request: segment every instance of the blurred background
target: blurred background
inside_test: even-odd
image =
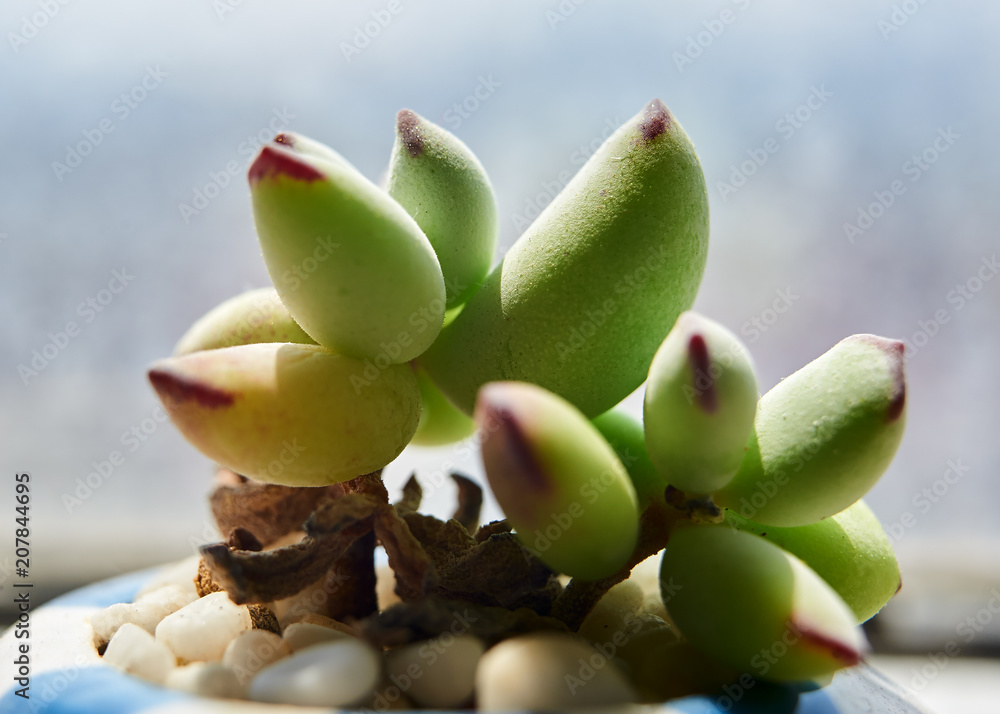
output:
[[[907,340],[909,429],[894,464],[868,498],[898,548],[906,586],[870,627],[883,669],[940,711],[967,711],[1000,692],[994,655],[1000,642],[1000,503],[998,428],[1000,145],[997,141],[1000,5],[917,0],[804,4],[783,0],[724,0],[678,3],[571,0],[482,2],[387,0],[329,4],[295,0],[149,0],[141,4],[99,0],[6,0],[0,10],[0,291],[4,312],[0,324],[0,424],[3,512],[11,516],[14,472],[32,475],[32,575],[41,596],[181,556],[216,538],[205,502],[213,467],[156,415],[144,368],[170,350],[194,319],[233,294],[269,283],[254,235],[245,170],[260,143],[287,128],[333,145],[375,181],[387,167],[396,110],[408,107],[456,133],[477,153],[492,177],[500,205],[501,250],[508,248],[610,132],[658,96],[670,107],[699,150],[710,191],[713,227],[708,267],[695,308],[739,333],[752,350],[764,390],[851,333],[871,332]],[[449,514],[455,494],[443,476],[454,469],[479,477],[476,452],[466,444],[431,450],[411,448],[385,472],[391,490],[416,469],[433,513]],[[0,580],[9,595],[14,551],[0,550]],[[939,655],[951,641],[962,657]],[[640,414],[640,393],[628,405]]]

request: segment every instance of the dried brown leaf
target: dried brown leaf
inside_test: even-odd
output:
[[[378,608],[374,555],[377,539],[373,531],[378,513],[385,508],[389,508],[387,491],[381,479],[381,470],[350,479],[341,484],[345,498],[364,498],[374,503],[369,529],[352,543],[341,556],[334,561],[326,575],[325,589],[330,595],[326,603],[326,614],[335,620],[359,619],[376,612]]]
[[[486,540],[491,536],[495,534],[512,532],[512,528],[506,519],[494,521],[482,526],[475,532],[474,537],[477,542],[482,542]]]
[[[377,647],[390,647],[428,639],[447,633],[452,635],[469,634],[479,637],[491,644],[514,635],[538,631],[568,632],[566,626],[561,622],[525,608],[513,610],[439,598],[431,596],[411,603],[400,603],[356,624],[362,637]]]
[[[435,572],[438,582],[434,592],[443,597],[467,600],[485,605],[495,605],[510,609],[525,607],[547,615],[561,590],[556,574],[521,545],[512,533],[499,533],[478,544]]]
[[[451,477],[454,481],[458,489],[458,506],[452,518],[462,524],[470,534],[477,530],[483,501],[483,491],[479,485],[461,474],[452,473]]]
[[[319,501],[330,495],[326,487],[310,488],[300,488],[268,484],[247,480],[223,468],[217,476],[216,485],[210,497],[210,506],[219,530],[222,534],[229,534],[234,528],[243,528],[253,533],[262,544],[266,546],[289,532],[300,529],[303,522],[316,507]]]
[[[306,535],[302,542],[268,551],[256,552],[230,549],[225,543],[204,546],[201,551],[214,582],[228,593],[232,601],[238,604],[263,603],[291,596],[325,576],[336,560],[342,556],[359,537],[371,530],[373,515],[378,505],[374,498],[361,494],[352,494],[321,502],[303,525]]]
[[[416,474],[411,474],[403,487],[401,498],[394,504],[398,513],[403,514],[416,513],[422,501],[422,488],[416,478]]]
[[[465,528],[455,520],[444,521],[429,515],[415,513],[402,516],[413,534],[423,547],[437,567],[450,562],[459,557],[465,552],[472,549],[476,545],[475,541]]]
[[[335,560],[326,575],[327,582],[336,586],[325,588],[329,595],[325,607],[326,615],[335,620],[360,619],[377,611],[376,577],[374,563],[374,554],[376,543],[376,534],[369,530],[354,541],[341,556]]]
[[[227,539],[227,545],[234,550],[243,550],[256,552],[263,550],[263,546],[254,534],[245,528],[237,527],[232,530]]]
[[[410,600],[421,596],[425,593],[429,577],[433,570],[433,563],[418,539],[412,532],[406,520],[402,518],[395,507],[385,504],[376,511],[374,527],[376,536],[387,554],[390,568],[394,571],[396,582],[395,592],[404,600]]]
[[[365,494],[373,497],[378,501],[384,503],[389,503],[388,493],[381,478],[381,469],[374,472],[360,476],[340,484],[346,494]]]
[[[483,605],[512,608],[526,606],[544,613],[548,612],[554,599],[561,592],[553,572],[519,544],[512,534],[501,530],[478,543],[456,519],[444,522],[431,516],[412,514],[403,518],[433,563],[433,583],[428,592],[447,599],[459,599]]]

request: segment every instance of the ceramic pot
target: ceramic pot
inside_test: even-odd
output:
[[[130,602],[159,569],[150,569],[100,582],[61,596],[30,614],[30,700],[15,695],[18,686],[9,676],[0,681],[0,713],[41,711],[47,714],[130,714],[134,712],[165,714],[311,714],[333,710],[304,707],[266,705],[228,700],[207,700],[153,685],[104,665],[93,643],[87,617],[115,603]],[[687,697],[644,709],[657,714],[854,714],[877,712],[884,714],[926,714],[906,699],[902,689],[875,670],[864,664],[839,672],[829,686],[812,692],[797,692],[790,688],[761,682],[744,691],[734,686],[731,695]],[[13,626],[0,637],[0,662],[4,671],[18,657],[17,646],[27,640],[16,638]]]

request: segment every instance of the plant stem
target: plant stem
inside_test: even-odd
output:
[[[370,530],[358,538],[332,566],[326,576],[324,588],[329,594],[326,605],[326,615],[336,620],[357,619],[369,616],[378,610],[374,561],[376,538],[374,530]],[[388,504],[388,493],[381,479],[381,471],[359,476],[343,484],[345,493],[356,493],[369,495],[384,503]]]
[[[639,535],[636,547],[628,563],[613,575],[596,581],[583,581],[573,578],[553,605],[552,615],[562,621],[573,631],[577,631],[590,611],[611,587],[627,579],[635,566],[662,550],[666,545],[674,525],[683,515],[660,500],[653,500],[641,515]]]
[[[326,575],[324,587],[330,595],[326,604],[327,616],[339,621],[344,621],[349,618],[360,619],[377,612],[376,578],[374,564],[374,555],[376,540],[374,531],[369,531],[354,541],[343,556],[335,562]]]

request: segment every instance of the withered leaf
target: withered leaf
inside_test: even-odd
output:
[[[340,484],[346,494],[352,493],[370,495],[380,502],[385,503],[389,503],[388,493],[381,478],[381,469],[355,478]]]
[[[289,532],[300,529],[303,522],[315,508],[318,502],[329,495],[326,487],[302,488],[268,484],[247,480],[226,469],[221,469],[217,475],[216,485],[210,497],[210,506],[220,533],[229,534],[234,528],[243,528],[253,533],[264,547]]]
[[[334,561],[326,576],[326,582],[334,586],[325,588],[329,595],[325,604],[326,615],[335,620],[343,621],[365,617],[377,611],[378,607],[374,561],[374,554],[376,543],[376,536],[374,532],[368,531],[356,539],[339,558]]]
[[[383,503],[375,513],[374,530],[388,557],[390,567],[394,572],[396,580],[396,593],[404,600],[410,600],[422,596],[425,592],[430,574],[433,572],[433,565],[429,556],[404,519],[394,507]]]
[[[463,525],[455,520],[445,522],[428,515],[412,514],[404,518],[411,531],[429,556],[434,566],[434,581],[430,591],[437,596],[450,599],[459,599],[484,605],[510,607],[526,606],[541,612],[548,612],[554,599],[560,591],[553,572],[519,544],[515,537],[508,532],[499,532],[480,542],[471,536]]]
[[[394,504],[398,513],[403,514],[416,513],[422,501],[422,488],[416,478],[416,474],[411,474],[403,487],[401,498]]]
[[[388,493],[381,479],[381,470],[350,479],[340,485],[346,498],[359,497],[374,501],[375,505],[368,530],[359,536],[332,564],[326,575],[325,584],[332,586],[325,589],[331,594],[326,603],[326,615],[337,620],[359,619],[376,612],[378,608],[374,554],[377,539],[373,529],[378,512],[388,506]]]
[[[510,533],[513,529],[506,519],[494,521],[482,526],[475,532],[474,537],[477,542],[481,542],[486,540],[492,535],[500,533]]]
[[[308,537],[318,538],[327,534],[336,534],[359,522],[371,518],[378,507],[380,501],[368,495],[355,493],[338,498],[321,502],[318,506],[308,517],[303,525],[303,529]]]
[[[214,582],[228,593],[232,601],[238,604],[263,603],[292,596],[324,576],[338,558],[344,554],[357,538],[371,530],[373,515],[378,506],[376,499],[362,494],[351,494],[321,502],[316,510],[307,518],[303,527],[307,535],[299,543],[261,552],[231,550],[225,543],[203,546],[201,552]]]
[[[491,644],[514,635],[538,631],[568,632],[566,626],[558,620],[540,615],[526,608],[511,610],[429,596],[417,601],[397,604],[358,623],[357,627],[362,637],[377,647],[390,647],[428,639],[448,632],[452,635],[469,634],[479,637]]]
[[[263,546],[254,534],[245,528],[237,527],[231,531],[226,541],[228,546],[234,550],[259,551],[263,550]]]
[[[415,513],[402,516],[411,531],[435,564],[439,568],[444,564],[460,556],[466,551],[472,549],[476,545],[475,541],[465,528],[455,520],[443,521],[429,515]]]
[[[457,502],[457,508],[452,518],[462,524],[469,533],[474,533],[478,526],[483,500],[483,492],[480,486],[463,475],[456,473],[450,474],[458,489]]]
[[[526,607],[547,615],[554,600],[562,592],[556,574],[520,544],[512,533],[499,533],[476,545],[446,565],[438,568],[436,575],[438,583],[433,592],[444,597],[467,600],[485,605],[496,605],[511,609]]]

